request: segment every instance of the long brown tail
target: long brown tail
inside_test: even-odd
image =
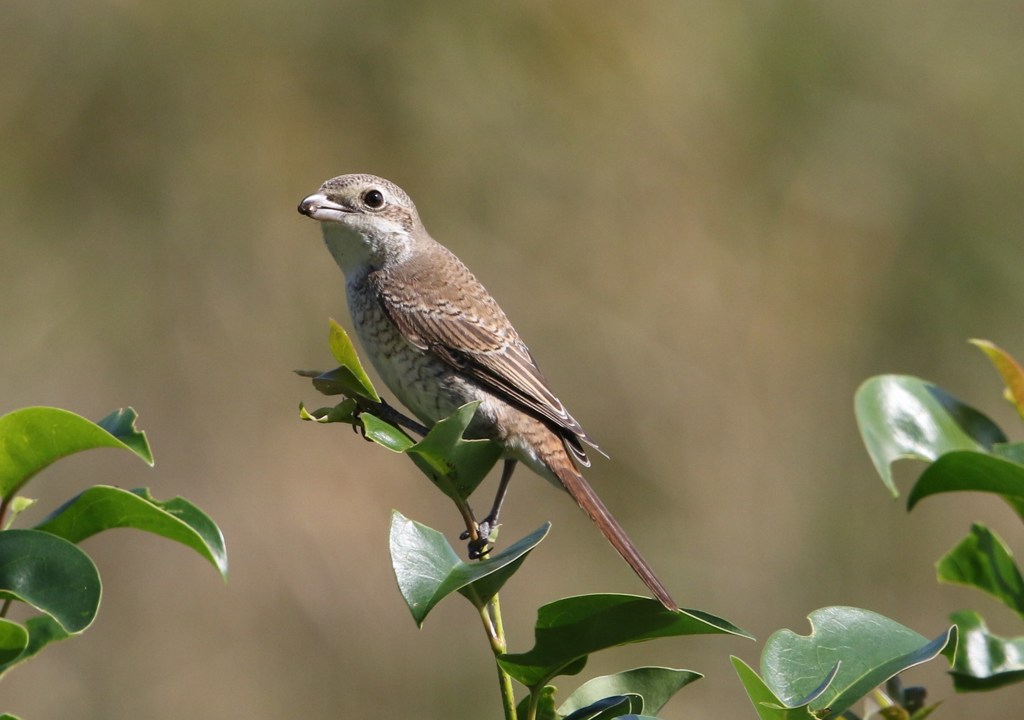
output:
[[[668,609],[674,611],[679,609],[666,588],[632,542],[624,530],[589,484],[572,463],[567,454],[563,451],[560,457],[546,458],[548,465],[558,478],[566,490],[597,526],[607,539],[661,603]]]

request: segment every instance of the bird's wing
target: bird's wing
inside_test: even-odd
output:
[[[383,309],[410,343],[435,355],[454,368],[464,373],[512,404],[550,422],[561,431],[577,459],[588,465],[580,440],[598,448],[550,389],[529,350],[499,307],[473,275],[457,260],[456,276],[445,282],[425,282],[415,277],[374,274],[369,278],[376,287]]]

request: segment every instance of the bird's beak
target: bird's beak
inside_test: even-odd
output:
[[[298,207],[298,213],[322,222],[340,222],[344,216],[351,213],[349,209],[342,205],[331,200],[324,193],[314,193],[301,201]]]

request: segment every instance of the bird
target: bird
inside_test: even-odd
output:
[[[577,467],[590,465],[586,447],[602,452],[551,389],[530,351],[496,301],[457,256],[429,235],[410,196],[393,182],[370,174],[346,174],[328,180],[298,204],[299,213],[320,223],[324,244],[344,274],[348,307],[358,339],[382,380],[407,409],[429,427],[471,401],[480,403],[464,435],[469,438],[487,438],[501,445],[504,462],[497,495],[489,515],[479,525],[479,536],[485,543],[496,525],[504,496],[518,462],[569,494],[667,610],[679,609],[669,592]],[[479,557],[485,548],[470,544],[470,557]]]

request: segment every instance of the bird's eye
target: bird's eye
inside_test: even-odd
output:
[[[379,190],[373,189],[366,192],[363,197],[363,201],[366,206],[371,209],[380,209],[384,204],[385,200],[383,195]]]

